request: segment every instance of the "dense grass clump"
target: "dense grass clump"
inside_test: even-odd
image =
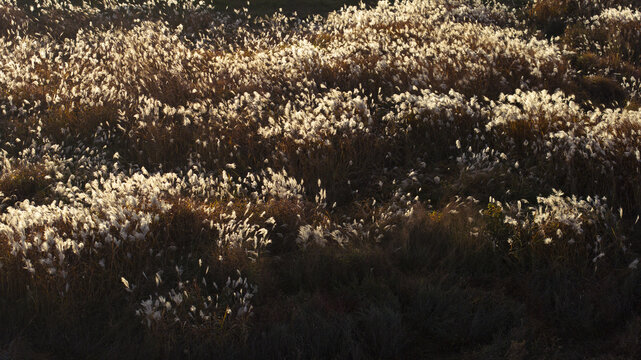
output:
[[[0,1],[0,358],[308,359],[499,358],[638,358],[641,354],[641,276],[639,272],[641,195],[641,7],[633,0],[480,1],[410,0],[372,3],[260,2],[252,5],[214,1]]]

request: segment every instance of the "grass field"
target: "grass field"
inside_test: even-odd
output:
[[[530,1],[414,0],[360,4],[326,1],[193,2],[189,1],[64,1],[0,0],[0,359],[638,359],[641,355],[641,223],[641,8],[636,0],[542,0]]]

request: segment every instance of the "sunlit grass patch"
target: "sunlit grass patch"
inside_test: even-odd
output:
[[[261,3],[252,8],[222,10],[210,2],[85,1],[44,3],[7,0],[0,9],[0,101],[0,355],[48,351],[53,358],[285,358],[581,358],[591,356],[637,356],[637,345],[614,345],[638,337],[641,169],[641,70],[637,55],[638,5],[633,0],[571,1],[532,1],[408,0],[346,7],[306,18],[291,15],[294,3]],[[286,4],[284,11],[262,16],[266,10]]]

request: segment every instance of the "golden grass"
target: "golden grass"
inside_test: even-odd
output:
[[[252,22],[245,12],[228,18],[207,10],[160,11],[108,9],[103,13],[50,11],[35,22],[17,7],[0,5],[0,34],[4,41],[19,41],[6,22],[17,21],[16,31],[29,36],[23,50],[4,44],[5,54],[27,70],[0,93],[3,158],[16,165],[9,171],[0,170],[0,216],[8,220],[0,225],[0,324],[0,347],[13,355],[51,347],[58,357],[70,348],[81,357],[180,358],[314,358],[533,357],[555,354],[562,358],[608,354],[638,355],[639,316],[638,233],[634,220],[641,206],[641,179],[638,154],[641,126],[633,112],[640,104],[620,77],[640,77],[638,24],[588,29],[571,19],[598,15],[597,7],[579,8],[577,1],[537,1],[524,9],[522,26],[501,10],[474,10],[454,2],[443,5],[448,12],[462,11],[444,21],[401,3],[387,20],[362,10],[301,23],[276,17]],[[31,63],[43,32],[52,34],[54,44],[84,44],[60,49]],[[43,250],[41,240],[50,229],[58,247],[71,240],[84,249]],[[558,36],[573,54],[537,38],[534,28]],[[19,225],[31,216],[56,219],[29,227]],[[397,52],[378,51],[392,43],[412,44]],[[68,218],[61,209],[77,210],[84,218]],[[55,160],[46,160],[55,142]],[[584,48],[586,40],[602,49]]]

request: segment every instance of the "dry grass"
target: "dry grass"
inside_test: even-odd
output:
[[[460,1],[416,0],[354,8],[305,19],[270,12],[271,5],[221,13],[205,4],[91,4],[85,8],[0,2],[0,211],[0,356],[35,358],[275,358],[344,359],[447,358],[635,358],[640,354],[638,216],[641,209],[641,114],[638,5],[635,1],[504,1],[500,4]]]

